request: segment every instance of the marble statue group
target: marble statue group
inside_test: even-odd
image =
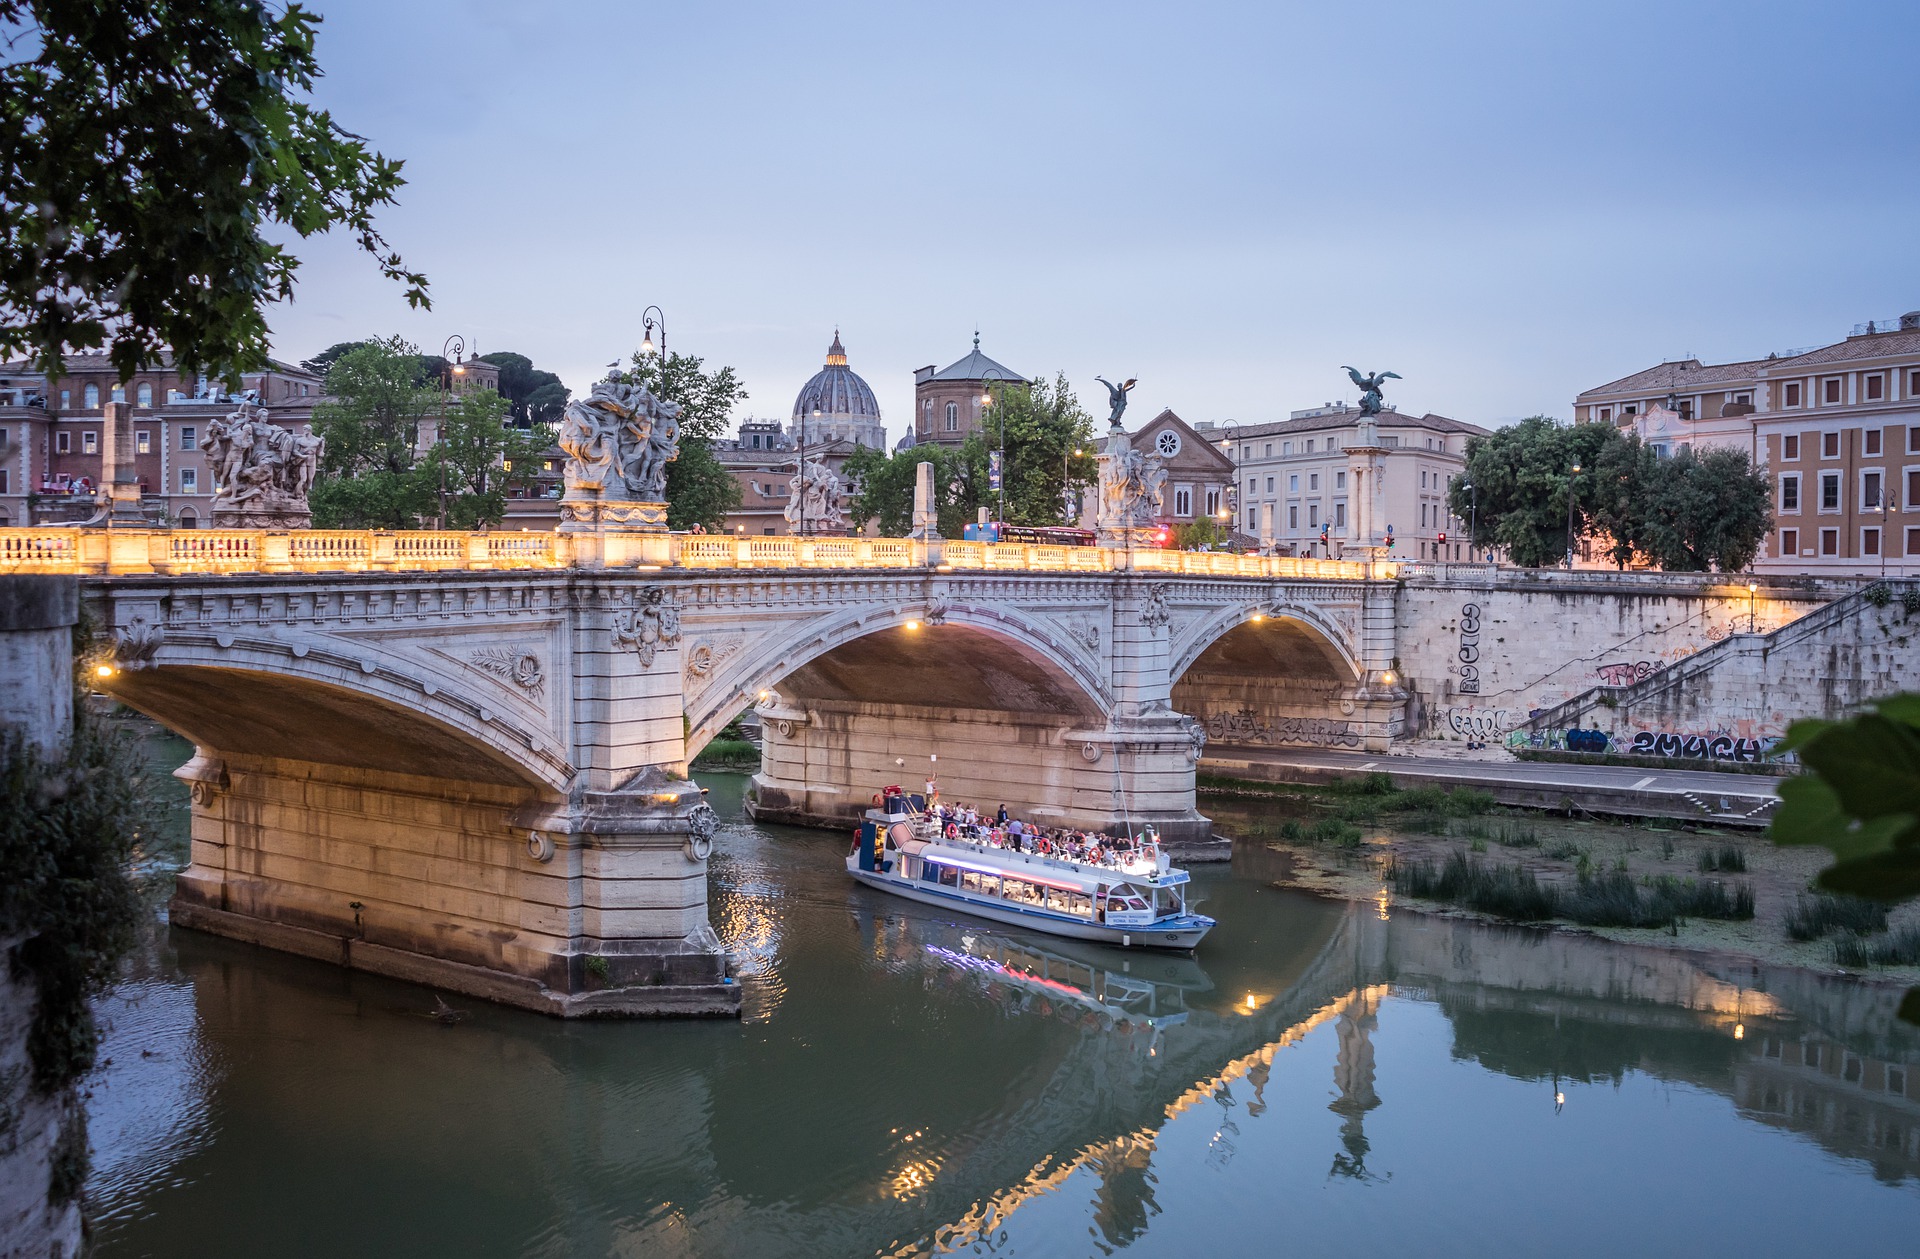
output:
[[[678,457],[680,405],[655,396],[643,383],[609,379],[596,383],[587,397],[567,403],[556,440],[566,455],[562,520],[584,525],[596,523],[647,528],[664,528],[667,466]]]
[[[843,532],[848,524],[843,504],[847,489],[841,477],[823,461],[807,458],[789,482],[791,493],[784,515],[792,532]]]
[[[215,492],[211,506],[216,526],[243,527],[304,526],[310,519],[308,499],[324,450],[324,439],[314,434],[309,424],[298,434],[271,422],[266,407],[242,400],[236,410],[211,422],[199,444],[208,459]]]

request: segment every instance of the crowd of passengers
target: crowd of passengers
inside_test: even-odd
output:
[[[935,801],[926,812],[945,839],[968,841],[1016,851],[1061,857],[1084,863],[1117,867],[1153,838],[1151,833],[1141,841],[1066,828],[1043,826],[1011,817],[1003,804],[991,816],[966,805],[949,805]]]

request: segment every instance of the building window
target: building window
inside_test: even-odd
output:
[[[60,454],[71,453],[71,432],[61,431],[55,434],[55,453]]]
[[[138,405],[143,408],[150,408],[153,404],[154,393],[152,384],[148,382],[143,382],[138,385],[136,396]]]
[[[1828,557],[1838,556],[1838,529],[1829,528],[1820,530],[1820,555]]]
[[[1789,407],[1799,407],[1802,403],[1802,387],[1801,382],[1786,382],[1783,387],[1783,405]]]
[[[1828,378],[1823,383],[1823,401],[1827,404],[1839,404],[1842,400],[1842,381],[1838,378]]]
[[[83,405],[85,409],[97,409],[100,405],[100,391],[97,384],[87,384],[83,390]]]
[[[1335,476],[1335,489],[1343,489],[1346,485],[1346,471],[1336,471]]]
[[[950,401],[946,406],[944,428],[946,432],[956,432],[958,428],[958,404]]]
[[[1637,404],[1631,404],[1623,407],[1622,412],[1623,417],[1636,415],[1638,411]]]
[[[1884,398],[1885,381],[1883,376],[1876,374],[1867,376],[1863,380],[1863,388],[1864,398],[1869,401],[1878,400]]]
[[[1905,554],[1908,558],[1920,555],[1920,527],[1909,526],[1906,531]]]
[[[1210,516],[1217,515],[1221,508],[1221,491],[1217,488],[1208,488],[1205,492],[1206,513]]]
[[[1862,434],[1863,447],[1862,454],[1866,456],[1879,456],[1882,452],[1882,431],[1878,429],[1865,429]]]
[[[1822,433],[1822,457],[1829,459],[1840,457],[1840,434],[1836,432]]]
[[[192,426],[182,426],[179,431],[180,442],[179,449],[183,451],[189,451],[197,449],[197,442],[196,429]]]
[[[1288,526],[1290,531],[1297,531],[1299,527],[1299,509],[1297,505],[1290,505],[1288,511]]]
[[[1317,528],[1319,523],[1318,504],[1308,504],[1308,525],[1309,529]]]
[[[1314,453],[1316,446],[1315,439],[1307,439],[1305,443],[1304,449],[1306,453]]]
[[[1800,508],[1800,478],[1798,474],[1790,474],[1781,476],[1780,489],[1780,509],[1784,512],[1798,512]]]
[[[70,408],[70,390],[62,389],[59,395],[60,407],[63,411]]]
[[[151,454],[151,435],[149,431],[141,430],[136,432],[136,453],[142,455]]]
[[[1906,432],[1907,436],[1907,454],[1920,454],[1920,423],[1908,425]]]
[[[1920,370],[1911,372],[1910,376],[1908,394],[1909,398],[1920,394]]]
[[[1820,510],[1824,512],[1837,512],[1840,508],[1840,489],[1841,473],[1822,473],[1821,482],[1821,499]]]
[[[1258,479],[1254,477],[1250,477],[1247,486],[1247,490],[1250,495],[1258,491]]]
[[[1881,508],[1882,494],[1882,472],[1878,470],[1861,472],[1861,509],[1866,510],[1877,510]]]
[[[1345,528],[1347,521],[1346,502],[1335,502],[1334,507],[1334,525],[1338,528]]]
[[[1876,527],[1866,527],[1861,530],[1861,548],[1860,552],[1863,557],[1876,557],[1880,555],[1880,529]]]
[[[5,495],[10,493],[10,469],[0,469],[0,495]]]
[[[190,467],[179,469],[179,478],[180,492],[184,494],[197,493],[197,470]]]
[[[1786,435],[1782,437],[1782,460],[1798,460],[1800,456],[1800,436],[1796,435]]]
[[[1920,510],[1920,469],[1907,469],[1906,474],[1906,485],[1905,508],[1909,511]]]
[[[1330,452],[1340,448],[1340,439],[1338,435],[1334,435],[1327,438],[1325,446],[1326,450]]]
[[[1781,558],[1797,557],[1799,549],[1798,529],[1781,529],[1780,534],[1780,547],[1779,554]]]
[[[1182,517],[1192,517],[1192,492],[1190,487],[1176,487],[1175,494],[1175,515]]]
[[[920,428],[922,432],[930,432],[933,410],[933,403],[930,399],[925,401]]]
[[[1249,505],[1245,510],[1246,529],[1250,534],[1256,530],[1256,516],[1257,508]]]
[[[1428,475],[1427,471],[1423,469],[1420,474],[1420,485],[1422,489],[1427,488],[1428,482]]]
[[[1599,408],[1598,419],[1603,422],[1607,422],[1611,421],[1612,415],[1612,409],[1609,407]]]
[[[1316,473],[1310,473],[1308,479],[1308,487],[1309,491],[1317,491],[1320,487],[1320,474]]]
[[[98,435],[96,431],[89,430],[82,432],[82,454],[92,455],[98,453]]]

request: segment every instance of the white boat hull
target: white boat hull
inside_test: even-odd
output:
[[[943,885],[934,885],[875,871],[864,871],[849,863],[849,874],[865,885],[924,904],[939,907],[986,920],[1058,936],[1128,947],[1188,950],[1195,948],[1214,925],[1211,920],[1192,915],[1164,918],[1148,926],[1112,926],[998,900],[972,896]]]

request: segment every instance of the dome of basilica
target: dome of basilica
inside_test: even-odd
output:
[[[823,441],[843,438],[885,450],[885,434],[878,403],[870,386],[847,365],[846,353],[836,330],[824,367],[800,388],[791,416],[796,431],[804,424],[810,441]]]

